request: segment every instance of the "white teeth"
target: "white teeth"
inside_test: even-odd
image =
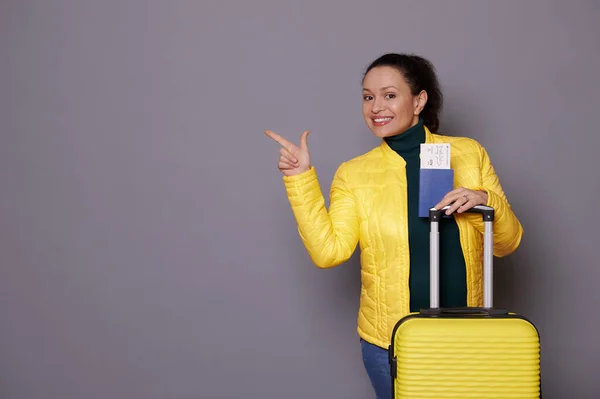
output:
[[[385,117],[387,118],[378,118],[373,120],[377,123],[387,122],[391,120],[393,118],[389,117]]]

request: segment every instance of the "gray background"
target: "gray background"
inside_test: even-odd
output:
[[[0,397],[4,399],[313,398],[373,398],[362,363],[355,329],[359,290],[358,255],[342,266],[322,272],[312,265],[299,239],[277,167],[278,146],[262,134],[268,128],[296,141],[304,129],[310,129],[309,147],[326,195],[337,164],[379,144],[361,120],[360,74],[369,62],[385,51],[416,52],[430,58],[437,67],[446,98],[441,132],[476,137],[487,149],[526,233],[518,253],[496,262],[496,304],[524,314],[538,326],[542,337],[545,398],[598,398],[600,394],[599,294],[600,266],[597,260],[600,136],[598,125],[600,2],[591,1],[430,1],[426,2],[216,1],[62,1],[3,0],[0,5]]]

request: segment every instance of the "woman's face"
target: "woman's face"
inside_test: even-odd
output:
[[[426,94],[423,90],[419,95],[413,96],[408,85],[399,71],[392,67],[382,66],[371,69],[364,78],[362,111],[367,125],[374,135],[382,138],[396,135],[405,131],[417,123],[419,119],[419,114],[424,106],[427,98]]]

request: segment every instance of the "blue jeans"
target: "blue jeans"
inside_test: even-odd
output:
[[[382,348],[367,342],[361,338],[360,342],[361,342],[363,362],[368,375],[376,395],[376,399],[392,399],[392,386],[388,351]]]

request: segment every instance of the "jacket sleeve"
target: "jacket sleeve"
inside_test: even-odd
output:
[[[487,206],[494,208],[494,221],[493,225],[494,233],[494,256],[501,257],[509,255],[515,251],[520,244],[523,234],[523,227],[513,211],[511,206],[507,199],[485,147],[479,145],[482,179],[482,185],[472,189],[486,191],[488,196]],[[483,234],[484,228],[483,221],[480,215],[470,214],[469,219],[474,226]]]
[[[326,209],[324,199],[319,184],[315,168],[295,176],[284,176],[283,180],[288,198],[297,223],[299,234],[308,253],[315,265],[320,268],[328,268],[336,266],[348,260],[356,249],[359,235],[359,225],[353,193],[349,190],[346,176],[342,164],[336,172],[331,185],[329,211]]]

